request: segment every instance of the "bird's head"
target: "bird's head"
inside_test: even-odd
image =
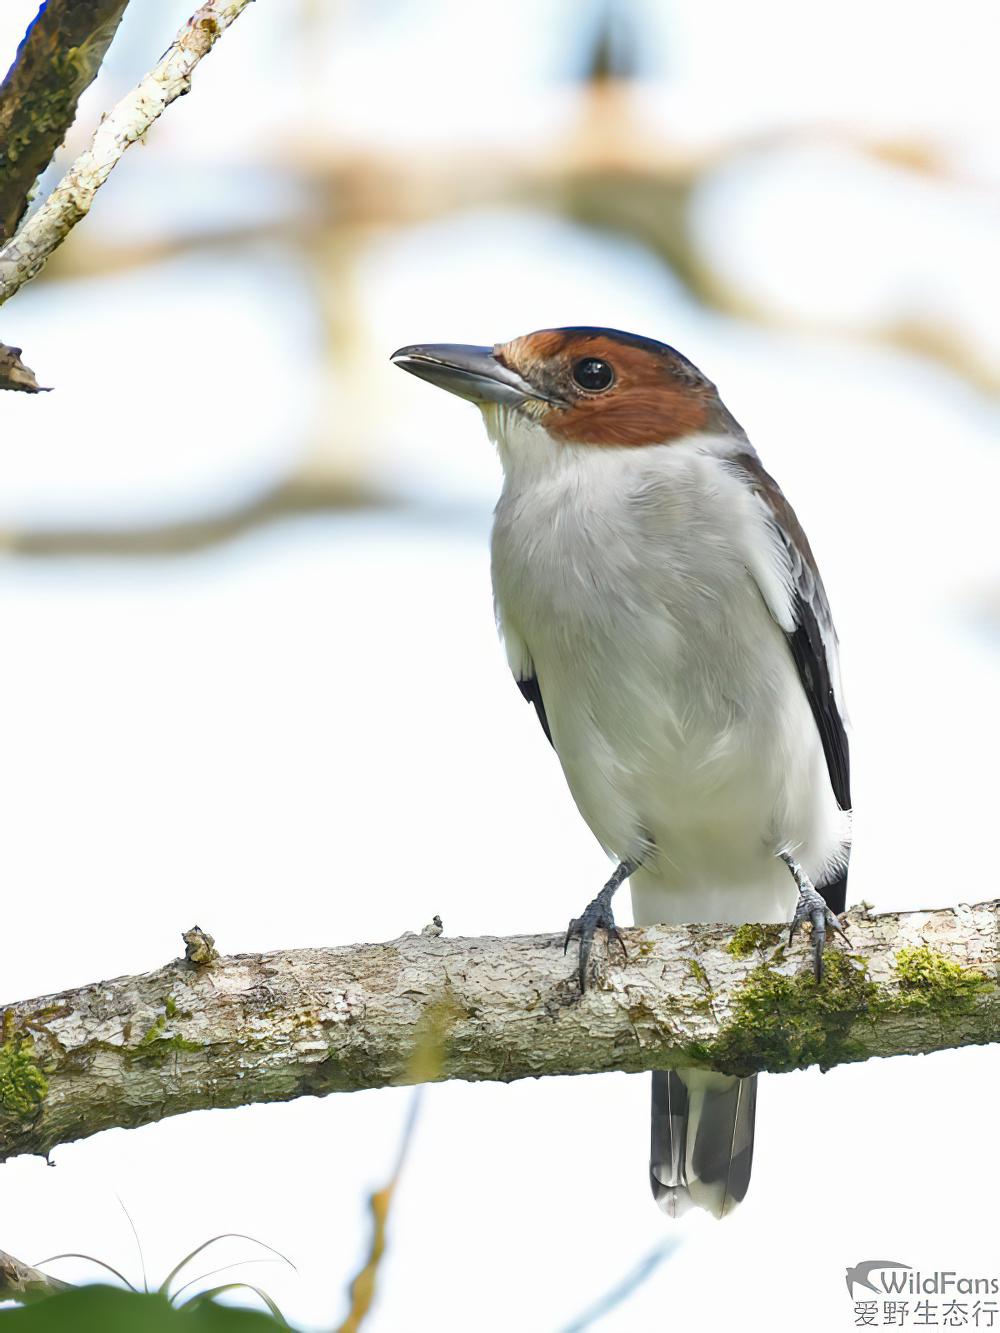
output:
[[[483,411],[489,431],[502,448],[544,432],[549,445],[598,446],[621,448],[666,444],[701,433],[743,434],[718,397],[715,386],[679,352],[658,341],[609,329],[574,327],[538,331],[492,347],[447,344],[406,346],[393,354],[392,362],[411,373],[478,405]]]

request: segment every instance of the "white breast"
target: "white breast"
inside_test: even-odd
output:
[[[639,921],[788,919],[797,894],[775,851],[792,848],[814,878],[842,852],[847,826],[832,793],[820,740],[778,619],[790,626],[790,601],[783,579],[783,555],[751,493],[722,461],[732,442],[704,436],[672,445],[620,450],[553,444],[544,430],[523,422],[499,433],[506,477],[493,532],[493,576],[499,621],[515,675],[537,675],[558,756],[578,807],[607,852],[620,858],[647,852],[643,870],[632,877],[633,903]]]

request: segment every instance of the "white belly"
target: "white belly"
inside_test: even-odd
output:
[[[515,669],[519,653],[533,663],[559,758],[580,813],[611,856],[644,858],[631,882],[637,922],[703,920],[787,920],[797,898],[793,881],[775,852],[791,849],[816,879],[843,847],[847,827],[832,792],[819,736],[786,642],[750,574],[744,544],[761,537],[743,513],[741,488],[729,496],[712,460],[668,458],[669,485],[657,485],[650,494],[640,471],[631,486],[600,484],[601,474],[500,499],[494,535],[494,581],[500,618]]]

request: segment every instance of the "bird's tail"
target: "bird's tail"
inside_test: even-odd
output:
[[[741,1078],[698,1069],[655,1071],[652,1076],[650,1182],[655,1200],[668,1216],[679,1217],[693,1207],[699,1207],[721,1219],[743,1200],[749,1184],[752,1163],[757,1076]]]

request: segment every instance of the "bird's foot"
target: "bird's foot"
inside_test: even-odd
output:
[[[627,961],[627,952],[623,939],[615,921],[611,903],[614,894],[633,867],[624,861],[612,877],[579,918],[571,920],[564,940],[564,954],[568,949],[571,939],[579,938],[579,977],[581,993],[586,989],[587,967],[595,934],[598,929],[603,929],[606,933],[609,946],[613,939],[621,952],[623,962]]]
[[[800,865],[789,854],[781,853],[781,859],[785,862],[796,881],[799,897],[789,931],[789,947],[802,923],[810,922],[812,929],[813,969],[816,982],[822,981],[824,949],[826,945],[828,929],[845,937],[846,933],[838,917],[832,911]]]

